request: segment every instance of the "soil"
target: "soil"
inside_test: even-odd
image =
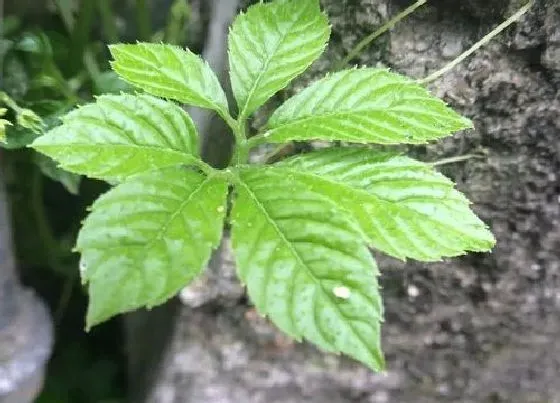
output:
[[[147,346],[140,335],[158,319],[173,312],[173,331],[159,372],[152,362],[149,378],[153,380],[146,401],[153,403],[325,403],[430,403],[434,402],[497,403],[560,403],[560,5],[556,0],[539,1],[523,20],[429,88],[474,121],[476,128],[433,145],[409,150],[425,162],[472,153],[475,157],[462,162],[440,167],[473,202],[473,209],[490,225],[498,241],[492,254],[473,254],[432,264],[402,263],[379,255],[386,312],[382,341],[387,359],[387,373],[376,374],[342,357],[322,354],[307,344],[293,344],[255,313],[236,284],[227,243],[207,276],[183,294],[183,303],[176,309],[163,308],[150,315],[138,314],[130,339],[132,355],[146,354]],[[463,1],[460,8],[455,1],[432,1],[362,53],[354,64],[384,65],[412,77],[424,77],[458,55],[522,4],[518,1]],[[333,26],[332,43],[324,57],[295,85],[295,90],[328,70],[333,60],[340,60],[357,41],[410,2],[391,0],[323,0]]]

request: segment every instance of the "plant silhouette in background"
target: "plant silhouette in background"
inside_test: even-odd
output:
[[[472,251],[488,251],[496,242],[484,223],[469,209],[469,203],[449,179],[434,171],[433,167],[395,152],[381,151],[374,145],[423,144],[472,127],[471,121],[457,114],[415,81],[385,69],[355,68],[331,74],[307,87],[280,106],[255,136],[248,136],[248,120],[254,112],[310,66],[323,53],[331,30],[317,0],[279,0],[252,6],[234,20],[229,37],[230,77],[238,111],[236,119],[215,74],[199,56],[170,44],[112,44],[113,68],[125,81],[145,91],[140,94],[104,95],[64,116],[62,125],[33,141],[32,147],[59,162],[68,171],[111,182],[116,186],[96,201],[79,234],[76,248],[81,254],[81,277],[89,288],[88,328],[121,312],[158,305],[169,299],[203,271],[214,248],[220,244],[225,219],[230,224],[238,274],[257,310],[296,340],[306,339],[326,351],[344,353],[378,371],[385,367],[379,335],[383,312],[377,277],[379,273],[368,246],[397,258],[434,261]],[[200,159],[197,129],[179,103],[212,109],[230,125],[236,144],[229,168],[218,171]],[[250,151],[261,145],[313,140],[334,141],[349,145],[297,155],[271,165],[248,164]]]

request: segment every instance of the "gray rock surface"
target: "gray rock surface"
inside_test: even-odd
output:
[[[32,291],[23,287],[19,282],[16,272],[6,194],[2,175],[4,175],[2,154],[0,152],[0,403],[32,403],[42,388],[47,363],[53,347],[53,328],[50,314],[42,300]]]
[[[560,4],[555,0],[540,1],[520,23],[431,86],[432,91],[475,122],[475,129],[430,146],[412,148],[411,153],[426,161],[473,153],[477,157],[441,168],[474,203],[473,207],[492,228],[498,242],[493,254],[475,254],[434,264],[402,263],[379,256],[386,310],[383,343],[388,362],[386,374],[373,374],[361,366],[338,356],[324,355],[307,344],[294,344],[258,316],[231,281],[232,266],[227,243],[203,288],[185,290],[186,295],[204,294],[179,308],[169,344],[147,400],[151,403],[324,403],[412,403],[457,402],[560,403]],[[522,4],[518,1],[457,1],[434,0],[366,50],[354,63],[372,65],[380,63],[412,77],[423,77],[447,63]],[[409,3],[395,0],[323,0],[333,25],[332,43],[326,54],[295,88],[326,71],[333,60],[340,60],[358,40]]]

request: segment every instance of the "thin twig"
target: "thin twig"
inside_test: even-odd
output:
[[[348,65],[350,61],[360,54],[360,52],[377,38],[395,26],[399,22],[428,1],[426,0],[419,0],[395,16],[375,31],[360,41],[349,53],[344,59],[335,66],[335,70],[339,70]]]
[[[421,84],[426,84],[434,81],[451,70],[483,46],[488,43],[496,36],[509,26],[520,19],[532,6],[535,0],[531,0],[514,14],[502,23],[476,43],[469,49],[460,55],[442,68],[422,79],[416,81]]]
[[[460,155],[442,159],[429,163],[428,164],[433,167],[439,166],[461,162],[474,158],[481,157],[480,155],[472,154],[463,154],[465,155]]]

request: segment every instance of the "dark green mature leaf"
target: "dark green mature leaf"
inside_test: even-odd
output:
[[[330,29],[327,18],[320,10],[319,0],[280,0],[269,3],[252,5],[245,14],[240,14],[234,22],[229,37],[230,74],[234,94],[242,117],[248,116],[308,67],[324,50],[330,34]]]
[[[423,143],[446,136],[455,131],[472,127],[471,122],[447,107],[443,101],[430,95],[427,90],[406,77],[381,69],[364,68],[347,70],[328,76],[305,89],[278,108],[268,122],[267,131],[259,140],[274,143],[281,143],[293,140],[310,140],[314,139],[347,141],[355,143],[408,144]]]
[[[4,148],[9,150],[13,150],[23,148],[27,146],[40,136],[40,133],[35,132],[32,130],[16,125],[10,125],[6,127],[5,138],[0,141],[0,148]]]
[[[89,283],[90,303],[87,316],[88,328],[116,314],[145,306],[151,307],[164,302],[201,273],[207,263],[213,248],[217,247],[221,238],[228,184],[220,175],[206,176],[183,167],[172,167],[135,176],[114,188],[96,201],[80,232],[77,243],[77,250],[81,252],[82,281]]]
[[[236,197],[232,213],[232,239],[239,277],[247,286],[249,296],[260,313],[267,315],[282,330],[298,340],[303,337],[329,352],[343,352],[378,371],[385,366],[380,346],[380,323],[383,314],[376,276],[377,268],[358,229],[335,204],[293,181],[294,176],[270,169],[248,168],[241,171],[236,188]]]
[[[460,255],[468,251],[489,251],[496,241],[485,225],[471,210],[468,201],[460,192],[455,190],[453,182],[435,171],[428,165],[404,156],[375,152],[369,149],[356,147],[323,150],[285,160],[274,167],[279,175],[290,176],[347,210],[360,225],[374,247],[397,258],[411,258],[424,261],[438,260],[443,257]]]
[[[34,161],[44,175],[55,181],[60,183],[70,194],[77,195],[79,192],[79,188],[81,181],[81,176],[61,169],[52,159],[42,154],[36,153],[34,155]]]
[[[33,142],[32,147],[59,162],[64,169],[76,173],[107,180],[120,180],[134,174],[163,167],[196,162],[198,153],[198,137],[192,120],[179,106],[147,95],[109,95],[99,97],[96,102],[74,110],[63,118],[63,125],[57,127]]]
[[[228,108],[226,96],[215,74],[206,62],[189,50],[170,45],[145,43],[123,44],[113,45],[109,47],[114,60],[112,64],[113,69],[126,81],[141,88],[150,94],[179,101],[187,104],[215,110],[222,115],[227,114]]]

